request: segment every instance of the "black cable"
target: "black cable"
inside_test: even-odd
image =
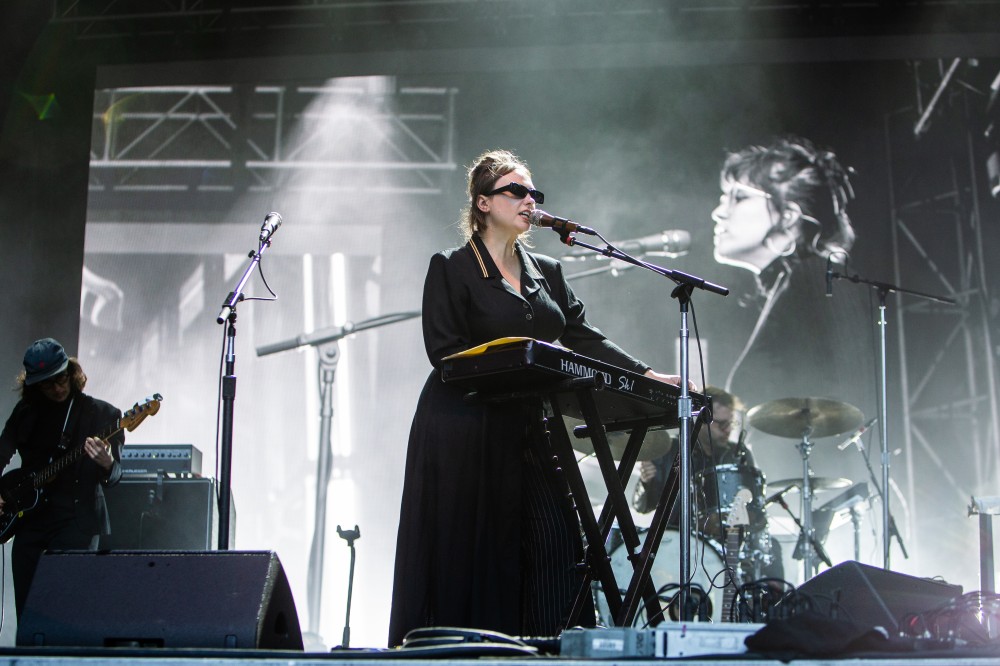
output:
[[[529,645],[522,640],[499,632],[457,627],[426,627],[411,630],[405,635],[400,649],[392,654],[410,653],[414,655],[419,654],[429,658],[437,656],[488,656],[495,655],[538,656],[538,648]]]
[[[228,326],[222,326],[222,345],[219,363],[216,407],[217,405],[215,437],[215,461],[214,478],[218,479],[220,475],[220,471],[219,467],[221,458],[221,431],[223,378],[225,367],[227,336],[227,330]]]
[[[257,253],[261,258],[257,261],[257,271],[267,291],[271,294],[272,298],[256,297],[245,297],[240,300],[255,301],[274,301],[278,299],[277,295],[275,293],[270,287],[262,270],[263,262],[263,255],[262,253],[265,245],[269,245],[270,241],[266,241],[260,244]],[[249,256],[253,257],[255,253],[251,252]]]

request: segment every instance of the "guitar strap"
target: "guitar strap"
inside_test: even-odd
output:
[[[64,450],[68,447],[67,436],[67,429],[69,422],[70,415],[72,412],[75,396],[73,396],[70,401],[67,411],[57,447],[59,449]]]

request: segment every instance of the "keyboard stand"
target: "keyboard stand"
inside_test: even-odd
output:
[[[647,532],[645,542],[641,543],[624,488],[634,466],[649,426],[670,426],[676,417],[665,410],[662,416],[631,420],[627,426],[632,430],[621,461],[616,466],[593,393],[603,388],[602,375],[591,377],[570,379],[531,390],[497,393],[479,391],[469,394],[469,398],[493,401],[536,398],[541,401],[545,414],[551,414],[544,424],[552,450],[541,452],[544,458],[551,459],[554,452],[557,466],[568,484],[586,541],[583,582],[569,614],[567,626],[577,626],[586,607],[592,579],[600,582],[615,626],[630,626],[635,622],[641,598],[648,618],[655,624],[663,612],[649,572],[677,494],[676,464],[672,469],[654,516],[654,527]],[[585,421],[608,494],[599,519],[595,514],[563,418],[558,397],[568,393],[574,395]],[[605,545],[615,518],[634,570],[623,602],[622,593],[614,574]]]

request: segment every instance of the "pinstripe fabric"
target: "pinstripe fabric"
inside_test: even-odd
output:
[[[524,452],[522,558],[522,584],[521,599],[523,636],[556,636],[564,627],[573,601],[582,581],[576,565],[582,558],[582,546],[577,519],[564,492],[560,494],[554,487],[562,481],[555,478],[555,472],[545,468],[534,450],[527,448]]]

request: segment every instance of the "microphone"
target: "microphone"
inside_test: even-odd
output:
[[[568,219],[552,215],[540,209],[533,209],[530,214],[529,220],[531,225],[541,227],[549,227],[560,232],[564,231],[568,233],[577,232],[589,235],[597,235],[596,231],[588,227],[576,223]]]
[[[782,499],[784,495],[793,489],[798,487],[795,485],[791,485],[765,499],[764,505],[767,506],[776,501],[778,501],[784,506],[785,504]]]
[[[736,445],[736,452],[739,458],[739,464],[745,466],[747,463],[747,459],[749,452],[745,445],[745,441],[747,436],[747,431],[742,428]]]
[[[691,235],[688,230],[668,230],[642,237],[614,242],[610,244],[623,252],[632,255],[659,254],[673,256],[681,256],[688,251],[691,241]],[[590,257],[601,259],[608,259],[605,255],[596,254],[585,250],[575,250],[561,257],[570,259],[581,260]]]
[[[828,256],[825,275],[826,283],[826,291],[825,295],[829,298],[833,296],[833,273],[831,267],[832,254],[831,256]]]
[[[259,239],[261,243],[269,241],[270,237],[275,233],[282,223],[282,219],[279,213],[275,212],[269,212],[266,216],[262,225]]]
[[[842,451],[852,444],[856,443],[865,432],[877,422],[878,417],[874,417],[863,425],[846,440],[837,446],[837,449]]]

